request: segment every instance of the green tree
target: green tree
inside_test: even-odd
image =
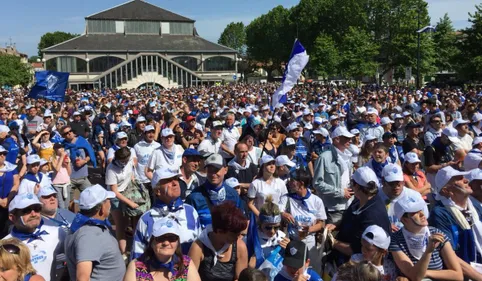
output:
[[[435,46],[435,65],[438,71],[449,70],[454,70],[455,68],[454,62],[459,53],[459,50],[456,44],[457,40],[455,30],[449,17],[447,12],[442,19],[441,17],[436,27],[436,31],[433,35],[433,38]]]
[[[318,76],[329,77],[338,74],[338,67],[340,62],[340,58],[339,51],[332,37],[328,34],[322,33],[316,39],[313,46],[312,51],[310,54],[310,61],[309,63],[311,68]]]
[[[38,62],[36,61],[40,58],[39,57],[35,55],[30,57],[29,56],[28,62],[31,63]]]
[[[250,59],[263,63],[268,73],[268,79],[271,80],[271,72],[274,70],[281,70],[281,63],[287,61],[295,39],[293,27],[289,18],[291,11],[280,5],[276,7],[267,13],[255,19],[246,27],[247,41],[247,52]]]
[[[73,38],[79,36],[79,34],[73,34],[60,31],[57,31],[52,33],[50,32],[47,33],[42,36],[38,45],[38,56],[42,58],[42,50],[44,49],[63,42],[65,41]]]
[[[32,74],[30,68],[27,64],[21,62],[21,58],[13,55],[0,55],[0,86],[14,86],[19,85],[26,86],[30,82],[32,78]]]
[[[482,38],[482,4],[475,7],[476,11],[473,13],[469,13],[469,20],[472,25],[464,30],[459,42],[460,54],[458,57],[458,62],[457,68],[459,74],[463,79],[477,81],[482,81],[482,40],[479,39]]]
[[[342,45],[340,47],[340,56],[341,58],[339,68],[344,77],[353,78],[359,82],[363,76],[373,76],[376,72],[378,65],[374,58],[378,55],[379,50],[379,46],[375,44],[367,32],[358,28],[350,27],[348,31],[344,36]]]
[[[246,48],[246,28],[242,22],[232,22],[228,24],[222,33],[218,41],[218,43],[233,49],[237,50],[240,54],[244,55]]]

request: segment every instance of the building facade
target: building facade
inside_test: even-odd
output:
[[[195,27],[195,21],[156,6],[142,0],[134,0],[84,18],[85,20],[85,32],[80,36],[42,50],[47,69],[65,72],[70,72],[69,83],[72,89],[109,88],[123,88],[127,89],[151,86],[167,88],[191,86],[222,81],[234,81],[237,77],[237,68],[238,58],[236,50],[211,42],[199,36]]]

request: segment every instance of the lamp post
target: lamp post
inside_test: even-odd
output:
[[[87,79],[90,79],[90,67],[89,63],[90,59],[88,58],[85,59],[86,63],[87,75]]]
[[[426,26],[421,29],[417,30],[417,37],[418,35],[417,44],[417,70],[416,85],[417,89],[419,89],[421,85],[420,84],[420,64],[421,62],[420,47],[421,33],[426,33],[435,32],[436,28],[430,25],[429,25],[427,26]],[[420,17],[418,24],[420,28]],[[419,18],[420,16],[420,11],[419,13]]]
[[[44,70],[47,70],[46,64],[46,60],[47,59],[43,58],[40,60],[42,61]]]

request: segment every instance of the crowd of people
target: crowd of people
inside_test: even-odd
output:
[[[201,281],[295,281],[448,280],[482,280],[482,92],[476,90],[363,86],[359,88],[313,84],[298,85],[288,94],[286,102],[271,106],[276,84],[239,84],[173,89],[67,91],[65,102],[28,99],[24,90],[1,90],[0,98],[0,238],[0,279],[7,281],[30,280]]]

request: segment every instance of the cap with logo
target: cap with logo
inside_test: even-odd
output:
[[[371,168],[367,167],[359,167],[355,172],[352,177],[355,182],[360,185],[364,187],[367,187],[369,182],[375,182],[378,187],[379,184],[378,179],[375,173]]]
[[[400,220],[405,213],[415,213],[421,211],[423,211],[426,218],[428,219],[429,214],[427,206],[425,202],[420,194],[412,193],[407,193],[394,203],[393,207],[395,216]]]
[[[57,194],[57,191],[50,185],[43,185],[45,186],[41,186],[37,195],[39,198],[43,196],[48,196],[53,194]]]
[[[174,170],[169,168],[163,167],[164,168],[160,168],[154,171],[151,181],[151,185],[153,188],[156,187],[161,180],[168,179],[181,176],[181,175],[178,170]]]
[[[155,131],[155,130],[154,126],[150,125],[147,125],[146,127],[145,125],[144,132]]]
[[[405,153],[404,160],[407,162],[412,164],[415,163],[421,163],[421,161],[416,153],[412,152],[410,152],[406,154]]]
[[[40,159],[39,155],[35,154],[32,154],[27,157],[27,164],[32,165],[30,164],[39,163],[41,162],[41,157]]]
[[[383,168],[382,172],[382,176],[385,181],[390,182],[399,182],[404,181],[403,174],[401,167],[396,164],[389,163]]]
[[[179,236],[180,236],[181,232],[181,230],[179,226],[179,223],[173,218],[169,216],[166,216],[166,217],[159,218],[161,219],[155,221],[153,225],[151,237],[159,237],[168,234],[173,234]]]
[[[287,138],[285,139],[286,145],[287,146],[291,146],[296,145],[296,143],[294,139],[292,138]]]
[[[386,233],[384,229],[377,225],[371,225],[366,228],[362,235],[362,239],[363,239],[372,245],[382,249],[387,250],[390,244],[390,236]]]
[[[161,133],[162,138],[163,137],[166,137],[175,135],[172,129],[170,128],[164,128]]]
[[[219,154],[211,154],[205,161],[205,165],[206,167],[211,166],[213,166],[220,169],[221,167],[222,169],[225,165],[225,162],[223,157]]]
[[[360,133],[361,132],[357,129],[354,129],[350,130],[350,133],[354,135],[359,135]]]
[[[115,193],[111,191],[107,191],[105,188],[98,184],[87,188],[81,192],[79,200],[79,208],[82,210],[89,210],[93,208],[107,199],[111,199],[116,197]]]
[[[16,209],[21,210],[33,205],[42,205],[42,204],[38,199],[38,197],[31,193],[23,193],[21,194],[17,194],[12,200],[9,205],[8,209],[10,213]]]
[[[289,167],[295,167],[296,165],[296,163],[295,163],[288,158],[289,157],[285,155],[281,155],[277,157],[276,157],[275,161],[275,165],[279,167],[285,165]]]
[[[240,185],[239,181],[237,181],[239,180],[233,177],[230,178],[226,179],[224,183],[228,186],[234,189]]]
[[[123,139],[127,139],[128,137],[126,133],[122,131],[120,133],[119,131],[116,135],[116,141]]]
[[[298,269],[304,266],[305,263],[309,256],[308,250],[306,245],[304,242],[295,240],[291,240],[288,244],[285,249],[285,257],[283,261],[283,265]]]
[[[211,128],[221,129],[223,126],[223,122],[221,121],[213,121],[212,124]]]

